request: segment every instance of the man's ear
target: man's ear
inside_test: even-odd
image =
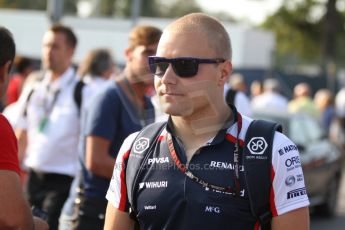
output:
[[[128,48],[126,48],[124,52],[126,60],[129,61],[132,59],[132,49]]]
[[[73,58],[74,53],[75,55],[75,48],[70,47],[68,50],[69,55],[71,58],[72,60]]]
[[[7,61],[3,66],[0,66],[0,83],[3,84],[7,82],[7,77],[9,73],[11,66],[12,61],[11,63],[11,61]]]
[[[222,86],[223,85],[229,80],[229,76],[231,75],[232,71],[232,65],[231,61],[227,60],[223,63],[222,64],[221,73],[221,77],[219,78],[219,82]]]

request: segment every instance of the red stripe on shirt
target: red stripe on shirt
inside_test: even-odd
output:
[[[237,126],[238,133],[240,133],[242,128],[242,117],[240,113],[237,113],[237,117],[238,117],[236,122]],[[233,143],[236,143],[237,139],[237,137],[230,135],[232,134],[227,133],[226,135],[226,139]],[[245,144],[243,140],[239,139],[239,143],[242,148]]]
[[[165,135],[161,135],[158,137],[158,141],[161,141],[165,139]]]
[[[242,126],[242,115],[239,113],[237,113],[238,118],[237,122],[239,133],[241,132]]]
[[[130,150],[129,150],[123,155],[122,160],[121,171],[120,178],[121,186],[120,190],[121,192],[120,197],[120,201],[118,209],[121,211],[125,211],[127,200],[127,192],[125,176],[125,163],[126,159],[128,159],[130,152]]]
[[[257,221],[254,226],[254,230],[259,230],[260,228],[260,223],[261,222]]]
[[[276,207],[275,202],[275,195],[273,185],[273,181],[275,176],[275,172],[273,166],[271,166],[271,185],[272,183],[270,194],[270,206],[272,214],[273,217],[278,216]]]
[[[236,143],[237,139],[236,137],[232,136],[232,135],[227,133],[226,135],[226,139],[233,143]],[[239,142],[240,146],[242,146],[243,148],[244,144],[244,141],[240,139]]]

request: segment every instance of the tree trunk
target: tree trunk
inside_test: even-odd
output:
[[[329,63],[334,62],[336,55],[336,40],[337,34],[339,31],[339,16],[338,12],[336,8],[336,4],[337,0],[328,0],[326,4],[326,13],[324,17],[323,30],[322,49],[322,53],[321,51],[322,56],[323,66],[326,67]]]

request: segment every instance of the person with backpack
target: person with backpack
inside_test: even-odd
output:
[[[92,104],[93,99],[105,89],[111,82],[115,69],[115,62],[111,53],[108,49],[100,48],[96,48],[88,52],[79,65],[78,74],[81,78],[81,80],[78,84],[82,87],[82,92],[79,94],[80,108],[81,131],[82,129],[86,118],[86,111]],[[81,170],[79,170],[74,178],[68,197],[63,207],[59,220],[59,230],[72,230],[77,220],[78,207],[75,201],[78,197],[78,191],[81,181]],[[80,155],[82,150],[83,136],[81,132],[78,151]],[[74,95],[78,95],[77,90]]]
[[[141,129],[146,125],[154,122],[154,108],[149,98],[146,94],[147,89],[153,85],[153,80],[149,70],[147,57],[156,53],[156,50],[162,31],[158,28],[146,25],[133,27],[129,35],[129,46],[125,51],[126,65],[122,73],[115,77],[103,91],[98,95],[94,99],[82,114],[80,160],[80,170],[78,174],[80,181],[78,189],[73,191],[77,194],[75,199],[76,209],[76,218],[75,225],[69,229],[86,230],[94,230],[103,229],[107,201],[105,197],[111,178],[114,164],[116,156],[123,141],[128,135]]]
[[[31,74],[26,81],[22,94],[18,102],[20,117],[16,125],[16,132],[19,143],[20,149],[25,152],[24,164],[28,172],[27,182],[25,186],[30,204],[35,206],[48,213],[48,223],[51,230],[56,230],[58,227],[58,220],[63,204],[68,196],[71,183],[77,171],[78,159],[77,151],[79,134],[79,108],[74,98],[74,94],[78,79],[73,65],[72,60],[77,44],[77,38],[71,28],[60,24],[56,24],[49,28],[43,37],[42,48],[42,62],[43,70]]]
[[[309,201],[306,192],[299,154],[296,145],[280,132],[275,132],[280,129],[276,124],[260,121],[254,121],[238,113],[234,106],[228,106],[225,101],[223,88],[228,76],[232,72],[230,39],[228,33],[218,20],[201,13],[194,13],[183,16],[172,23],[164,30],[158,45],[156,56],[149,57],[150,71],[154,74],[155,86],[163,111],[170,115],[168,122],[150,125],[138,133],[130,135],[124,142],[117,157],[111,182],[107,194],[108,203],[104,229],[132,229],[136,227],[142,229],[260,229],[287,230],[293,229],[300,230],[309,229]]]

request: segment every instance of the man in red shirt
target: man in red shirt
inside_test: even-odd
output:
[[[30,209],[21,189],[19,173],[20,173],[18,154],[17,141],[13,131],[7,119],[0,113],[0,196],[0,202],[1,206],[0,213],[0,229],[23,229],[28,230],[37,229],[48,229],[48,225],[40,219],[32,216]],[[6,91],[8,80],[8,76],[15,54],[15,46],[13,38],[10,32],[5,27],[0,27],[0,96],[1,98]]]

